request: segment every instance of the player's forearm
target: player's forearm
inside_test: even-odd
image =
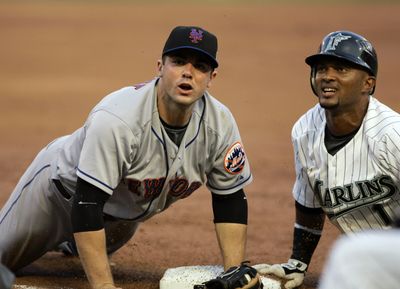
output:
[[[296,222],[294,227],[293,240],[293,248],[291,258],[302,261],[308,265],[317,246],[319,242],[321,236],[325,218],[325,215],[322,210],[318,209],[307,208],[303,206],[296,202]]]
[[[224,263],[225,270],[233,266],[237,266],[239,264],[244,261],[247,233],[247,225],[243,224],[231,223],[216,223],[215,226],[217,236],[220,248]]]
[[[106,251],[105,234],[104,229],[97,231],[82,232],[74,233],[74,235],[80,258],[82,264],[88,279],[93,289],[111,288],[115,288],[110,268]]]

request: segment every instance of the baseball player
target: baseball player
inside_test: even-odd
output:
[[[391,227],[395,216],[395,212],[399,207],[400,193],[400,115],[373,97],[378,69],[377,55],[371,43],[363,37],[350,31],[336,31],[329,34],[324,38],[317,53],[304,59],[311,68],[311,87],[320,102],[302,116],[295,124],[292,131],[292,140],[294,149],[296,176],[293,191],[296,215],[292,253],[288,263],[259,266],[259,272],[273,274],[288,280],[284,288],[294,288],[301,285],[322,232],[325,216],[342,232],[348,234],[370,229],[386,229]]]
[[[200,27],[188,26],[178,26],[171,31],[162,52],[162,59],[157,62],[159,76],[146,83],[123,88],[108,95],[94,107],[83,126],[70,135],[60,137],[43,148],[24,174],[0,213],[0,261],[14,271],[32,262],[64,241],[75,241],[84,270],[93,289],[106,289],[119,288],[114,283],[107,256],[122,246],[132,237],[140,223],[165,210],[174,202],[190,196],[204,183],[211,192],[215,226],[225,269],[242,264],[245,253],[247,218],[247,202],[243,188],[252,181],[249,164],[234,117],[226,107],[207,92],[217,74],[217,37]]]

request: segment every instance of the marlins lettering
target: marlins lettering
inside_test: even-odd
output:
[[[390,197],[396,192],[396,188],[392,179],[388,176],[382,175],[371,180],[367,180],[335,187],[322,190],[323,182],[317,179],[314,185],[314,191],[320,198],[322,207],[333,208],[339,207],[343,204],[354,204],[356,206],[365,204]]]

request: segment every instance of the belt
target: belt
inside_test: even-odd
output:
[[[68,200],[72,197],[70,193],[65,189],[60,180],[56,179],[54,179],[52,180],[58,190],[64,198]]]

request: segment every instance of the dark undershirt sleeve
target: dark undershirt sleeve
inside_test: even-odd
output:
[[[242,188],[240,190],[234,193],[227,195],[220,195],[212,193],[212,202],[214,217],[214,223],[232,223],[247,224],[248,208],[246,196]]]
[[[77,183],[76,192],[73,198],[73,202],[71,214],[71,221],[74,233],[78,232],[91,231],[96,231],[104,228],[103,209],[105,202],[109,199],[110,195],[93,185],[89,183],[78,177]]]

